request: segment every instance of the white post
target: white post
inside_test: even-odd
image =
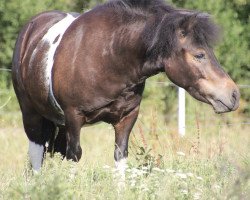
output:
[[[180,136],[183,137],[185,134],[185,91],[184,89],[179,87],[178,90],[178,131]]]

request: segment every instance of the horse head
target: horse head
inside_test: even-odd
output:
[[[234,82],[222,68],[219,63],[214,54],[212,47],[217,40],[219,34],[218,27],[213,23],[208,15],[203,13],[181,12],[163,18],[158,29],[157,37],[161,42],[156,43],[152,50],[156,49],[160,52],[165,52],[165,54],[160,54],[164,67],[166,73],[170,80],[174,82],[178,86],[182,87],[195,98],[201,101],[212,105],[216,113],[221,113],[236,110],[239,106],[240,91]]]

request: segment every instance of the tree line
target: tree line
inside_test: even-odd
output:
[[[249,12],[250,8],[250,3],[246,0],[198,0],[194,1],[190,0],[170,0],[169,3],[179,7],[198,10],[207,12],[213,16],[215,21],[222,27],[223,33],[223,38],[219,45],[215,48],[216,55],[224,69],[226,70],[237,83],[250,85],[250,28],[249,24],[250,18]],[[10,69],[13,50],[18,33],[23,25],[33,16],[43,11],[50,10],[56,10],[81,12],[94,6],[99,3],[104,2],[104,0],[45,0],[41,1],[33,0],[0,0],[0,68],[5,69]],[[245,89],[241,91],[243,101],[247,103],[245,105],[242,109],[242,112],[250,113],[250,89]],[[11,81],[10,74],[0,71],[0,79],[1,87],[8,87]]]

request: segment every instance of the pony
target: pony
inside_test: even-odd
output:
[[[31,164],[34,171],[41,168],[47,142],[49,152],[59,152],[65,157],[74,161],[79,161],[82,154],[80,142],[80,131],[83,126],[102,121],[113,125],[115,132],[115,148],[114,153],[115,165],[120,172],[124,173],[128,151],[129,135],[136,121],[138,114],[146,79],[151,76],[164,72],[173,83],[183,88],[191,95],[198,100],[211,105],[216,113],[222,113],[236,110],[239,105],[240,92],[237,86],[227,73],[223,70],[213,52],[213,47],[218,39],[219,29],[208,14],[200,12],[175,8],[160,0],[114,0],[97,6],[89,11],[82,14],[57,11],[44,12],[34,17],[24,26],[19,35],[16,42],[13,58],[12,76],[15,92],[19,102],[25,131],[29,140],[29,155]]]

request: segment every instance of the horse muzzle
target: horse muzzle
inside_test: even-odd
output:
[[[234,82],[231,79],[226,81],[222,81],[222,84],[212,84],[208,81],[204,80],[202,80],[194,87],[188,87],[187,90],[193,97],[201,101],[209,104],[213,106],[215,112],[218,113],[223,113],[227,112],[234,111],[239,107],[240,94],[239,89]]]
[[[232,91],[229,95],[222,96],[224,95],[218,95],[218,98],[209,98],[208,100],[211,104],[213,107],[215,112],[218,113],[223,113],[237,110],[237,109],[239,106],[240,93],[238,87],[237,90]]]
[[[207,98],[208,102],[213,106],[215,112],[218,113],[223,113],[237,110],[237,109],[239,106],[240,95],[239,88],[233,83],[234,84],[230,84],[230,86],[223,88],[219,88],[215,91],[212,93],[214,94]]]

